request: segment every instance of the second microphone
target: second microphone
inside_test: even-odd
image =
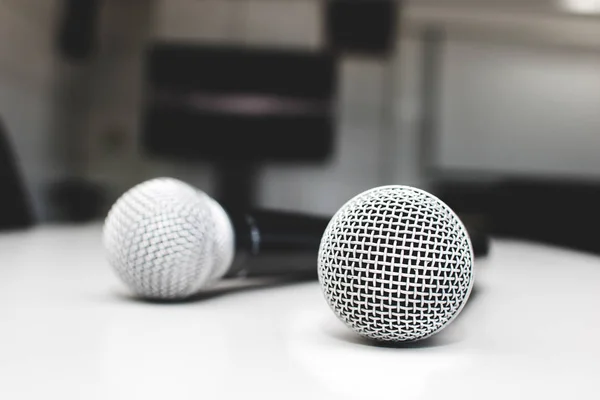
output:
[[[317,277],[316,261],[321,237],[329,222],[328,218],[290,213],[258,210],[241,213],[230,213],[208,195],[178,180],[170,178],[158,178],[141,183],[123,194],[111,208],[104,224],[103,240],[109,262],[120,278],[137,296],[152,299],[177,299],[189,297],[223,278],[239,276],[293,275]]]

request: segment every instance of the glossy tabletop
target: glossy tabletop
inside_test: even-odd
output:
[[[330,399],[535,399],[600,399],[600,257],[539,244],[494,239],[489,258],[477,262],[475,289],[467,306],[453,324],[429,340],[402,346],[379,346],[356,337],[338,321],[325,303],[317,282],[229,281],[183,303],[148,303],[131,297],[106,264],[101,244],[101,225],[49,226],[0,236],[0,399],[99,399],[106,400],[129,399]]]

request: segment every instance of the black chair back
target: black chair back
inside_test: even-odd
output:
[[[22,179],[10,141],[4,128],[4,124],[0,120],[0,230],[24,228],[31,226],[34,222],[34,218],[30,201],[25,189],[24,183]]]

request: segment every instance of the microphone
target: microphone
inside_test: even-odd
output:
[[[138,296],[150,299],[180,299],[188,297],[213,284],[220,279],[243,276],[252,277],[266,276],[307,277],[318,278],[315,264],[321,237],[330,219],[285,212],[258,210],[243,212],[228,212],[220,204],[205,193],[175,179],[169,178],[157,178],[139,184],[123,194],[110,209],[103,226],[103,242],[109,263],[123,282]]]
[[[473,265],[474,253],[470,238],[461,220],[447,205],[433,195],[422,190],[406,186],[393,185],[374,188],[357,195],[340,208],[328,224],[321,241],[318,258],[318,276],[325,299],[336,316],[359,335],[372,339],[391,342],[414,341],[424,339],[442,330],[461,312],[470,294],[473,284]]]

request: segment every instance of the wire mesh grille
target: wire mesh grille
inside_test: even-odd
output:
[[[126,192],[112,207],[106,219],[104,226],[103,238],[108,260],[120,278],[138,295],[149,298],[179,298],[188,296],[196,292],[211,279],[216,279],[215,267],[222,273],[226,268],[215,263],[230,263],[233,254],[232,232],[228,232],[224,220],[226,216],[213,217],[214,207],[220,207],[205,194],[177,180],[168,178],[159,178],[142,183]]]
[[[456,214],[446,205],[434,196],[424,191],[404,186],[385,186],[367,191],[353,198],[340,209],[331,220],[322,239],[319,254],[319,277],[326,300],[336,315],[358,334],[381,341],[407,341],[423,339],[441,330],[460,312],[469,295],[473,279],[473,251],[467,232]]]

